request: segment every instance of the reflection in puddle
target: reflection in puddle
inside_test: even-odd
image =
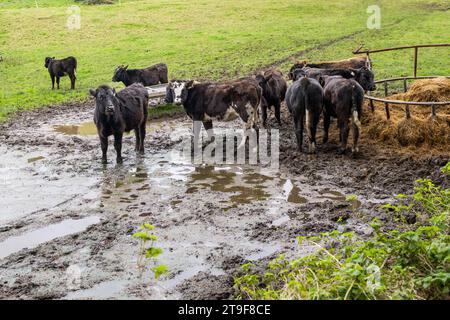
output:
[[[237,166],[237,172],[230,170],[222,170],[219,168],[211,166],[200,166],[195,168],[195,171],[191,174],[186,193],[194,193],[201,189],[208,189],[211,191],[216,191],[227,193],[234,193],[229,197],[232,204],[228,209],[236,207],[241,204],[248,204],[254,201],[260,201],[268,199],[271,195],[266,190],[265,182],[273,180],[268,176],[253,172],[249,172],[244,174],[238,174],[241,173]]]
[[[59,237],[60,237],[81,232],[85,230],[90,226],[96,224],[100,221],[100,218],[96,216],[91,216],[85,218],[76,220],[70,219],[65,220],[59,223],[54,224],[17,236],[11,237],[0,243],[0,259],[26,248],[30,249]]]
[[[75,291],[66,296],[65,299],[87,299],[91,298],[100,299],[105,299],[113,297],[124,289],[126,285],[126,281],[112,280],[113,281],[108,281],[100,283],[96,285],[89,289]]]
[[[97,133],[97,129],[95,124],[91,121],[90,122],[86,122],[78,125],[57,125],[53,126],[54,130],[57,132],[67,135],[80,135],[84,136],[91,135],[96,135]]]
[[[287,179],[283,185],[283,193],[285,196],[286,201],[291,203],[304,204],[308,202],[308,200],[304,197],[300,196],[300,190],[297,186],[292,183],[291,179]]]
[[[27,161],[29,163],[31,163],[41,160],[46,158],[43,156],[35,156],[37,157],[28,158]]]

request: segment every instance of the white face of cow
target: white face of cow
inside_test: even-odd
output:
[[[176,81],[172,82],[171,82],[170,86],[172,94],[174,104],[182,104],[182,92],[186,84],[186,82]]]

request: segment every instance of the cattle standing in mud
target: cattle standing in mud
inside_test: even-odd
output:
[[[364,97],[364,90],[354,79],[345,79],[339,76],[325,76],[321,78],[321,83],[324,87],[324,130],[323,143],[328,142],[328,133],[331,117],[337,118],[340,135],[341,146],[339,152],[341,154],[345,153],[346,149],[349,131],[349,121],[350,119],[353,135],[353,143],[352,150],[353,154],[358,153],[358,140],[361,127],[360,119],[362,115],[362,109]]]
[[[50,75],[52,83],[52,89],[54,89],[55,81],[56,80],[58,90],[60,87],[60,78],[66,75],[68,75],[71,81],[71,89],[74,90],[75,88],[77,61],[75,57],[69,57],[64,59],[58,60],[53,57],[45,57],[45,67],[48,71]]]
[[[263,125],[265,126],[267,118],[267,110],[270,106],[274,106],[275,112],[275,116],[279,125],[281,125],[281,119],[280,115],[281,105],[285,98],[287,88],[287,84],[283,77],[283,75],[280,71],[276,70],[267,70],[264,74],[256,76],[256,79],[261,87],[263,91],[263,100],[261,104],[262,118]]]
[[[128,66],[120,66],[116,68],[114,75],[112,79],[113,82],[123,82],[125,86],[129,86],[134,83],[140,83],[146,86],[150,86],[154,85],[168,83],[168,70],[167,65],[163,63],[160,63],[144,69],[128,69]]]
[[[290,112],[293,116],[296,137],[299,151],[302,151],[304,119],[306,117],[306,129],[309,142],[308,153],[315,153],[316,143],[316,132],[323,106],[323,90],[318,80],[302,77],[291,85],[287,91],[286,98],[286,103]]]
[[[325,69],[357,69],[365,67],[371,70],[372,68],[372,61],[367,57],[356,57],[348,59],[335,61],[328,61],[316,63],[309,63],[305,61],[296,63],[291,67],[290,72],[296,69],[300,69],[305,67]]]
[[[148,112],[148,91],[140,84],[133,84],[116,94],[114,89],[107,86],[101,86],[95,90],[90,89],[90,94],[95,97],[96,103],[94,118],[101,144],[102,154],[102,163],[107,163],[108,136],[114,135],[114,145],[117,155],[117,163],[122,163],[121,149],[122,147],[122,137],[124,132],[128,132],[134,129],[136,139],[135,150],[142,154],[144,153],[144,142],[146,131],[146,124]]]
[[[210,138],[213,136],[213,127],[212,120],[226,121],[233,120],[238,116],[244,121],[244,135],[246,130],[256,128],[258,117],[257,109],[261,102],[262,96],[262,90],[255,79],[249,78],[243,78],[237,80],[218,83],[198,83],[193,81],[168,83],[166,97],[166,102],[178,104],[183,104],[185,110],[188,116],[196,123],[201,121]],[[194,126],[194,140],[197,144],[199,131]],[[243,146],[245,139],[243,139],[239,147]]]

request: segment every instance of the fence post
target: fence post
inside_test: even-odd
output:
[[[406,94],[407,90],[407,80],[405,77],[403,80],[404,91]]]
[[[374,104],[372,99],[370,99],[370,107],[373,114],[374,111]]]
[[[405,107],[406,118],[409,119],[411,118],[410,108],[409,104],[406,104]]]
[[[417,75],[417,71],[418,55],[418,47],[415,47],[414,50],[414,76],[416,79]]]

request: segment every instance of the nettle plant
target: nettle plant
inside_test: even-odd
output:
[[[238,292],[237,298],[244,299],[449,299],[450,277],[450,189],[437,186],[429,179],[418,179],[412,196],[399,195],[399,203],[382,206],[390,212],[401,213],[415,213],[418,217],[414,224],[402,224],[398,226],[399,230],[387,230],[379,220],[372,221],[373,234],[367,239],[358,238],[353,232],[342,233],[335,231],[312,237],[297,237],[299,244],[307,244],[317,248],[314,253],[295,259],[287,259],[283,254],[268,264],[268,270],[263,274],[256,272],[253,263],[242,265],[243,275],[235,278],[235,286]],[[450,175],[450,162],[441,170],[444,175]]]
[[[155,242],[158,240],[156,235],[153,234],[152,231],[155,227],[148,223],[144,223],[139,227],[139,231],[131,235],[135,238],[139,239],[139,253],[137,261],[137,266],[141,273],[150,265],[150,270],[153,274],[156,280],[157,279],[168,272],[168,267],[163,264],[157,265],[157,257],[164,252],[161,248],[155,246]]]

